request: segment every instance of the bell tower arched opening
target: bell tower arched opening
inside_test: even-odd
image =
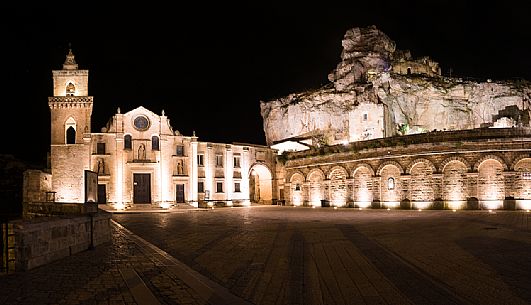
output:
[[[71,117],[66,121],[65,126],[65,143],[68,144],[75,144],[76,142],[76,124],[75,120]]]

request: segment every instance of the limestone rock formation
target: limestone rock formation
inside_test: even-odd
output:
[[[491,81],[481,82],[441,76],[439,64],[428,57],[413,59],[410,52],[406,50],[396,50],[395,43],[386,35],[374,26],[364,28],[354,28],[347,31],[342,42],[343,50],[340,63],[328,76],[331,83],[320,89],[308,92],[294,93],[282,98],[270,101],[261,101],[261,111],[267,143],[271,144],[285,139],[302,137],[315,139],[314,144],[335,144],[403,134],[423,132],[435,130],[455,130],[494,126],[494,127],[529,126],[531,91],[531,84],[527,81]]]

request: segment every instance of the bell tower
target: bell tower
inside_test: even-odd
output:
[[[56,202],[84,202],[84,170],[90,170],[91,124],[91,117],[93,105],[93,97],[88,95],[88,70],[79,70],[71,48],[66,57],[62,70],[53,70],[53,95],[47,99],[51,114],[51,148],[50,152],[52,177],[52,187],[56,194]]]
[[[83,143],[83,134],[91,132],[91,116],[93,104],[93,97],[88,95],[88,70],[79,70],[71,49],[70,49],[63,66],[63,70],[56,70],[52,71],[53,77],[53,96],[48,98],[48,102],[51,112],[51,144],[79,144]]]

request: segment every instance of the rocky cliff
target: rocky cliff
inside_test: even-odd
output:
[[[296,93],[273,101],[261,101],[261,111],[267,143],[271,144],[284,139],[298,137],[315,137],[328,144],[334,144],[393,135],[400,133],[404,134],[438,130],[458,130],[492,126],[496,127],[529,126],[529,113],[531,97],[531,84],[527,81],[490,81],[481,82],[441,76],[439,64],[427,57],[413,60],[409,51],[396,50],[394,42],[375,26],[364,28],[355,28],[347,31],[342,42],[343,49],[341,60],[336,69],[329,74],[330,83],[321,89],[308,92]]]

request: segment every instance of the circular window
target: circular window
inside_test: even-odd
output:
[[[134,127],[139,130],[143,131],[148,129],[150,124],[148,118],[144,116],[139,116],[135,118],[133,124],[134,122]]]

